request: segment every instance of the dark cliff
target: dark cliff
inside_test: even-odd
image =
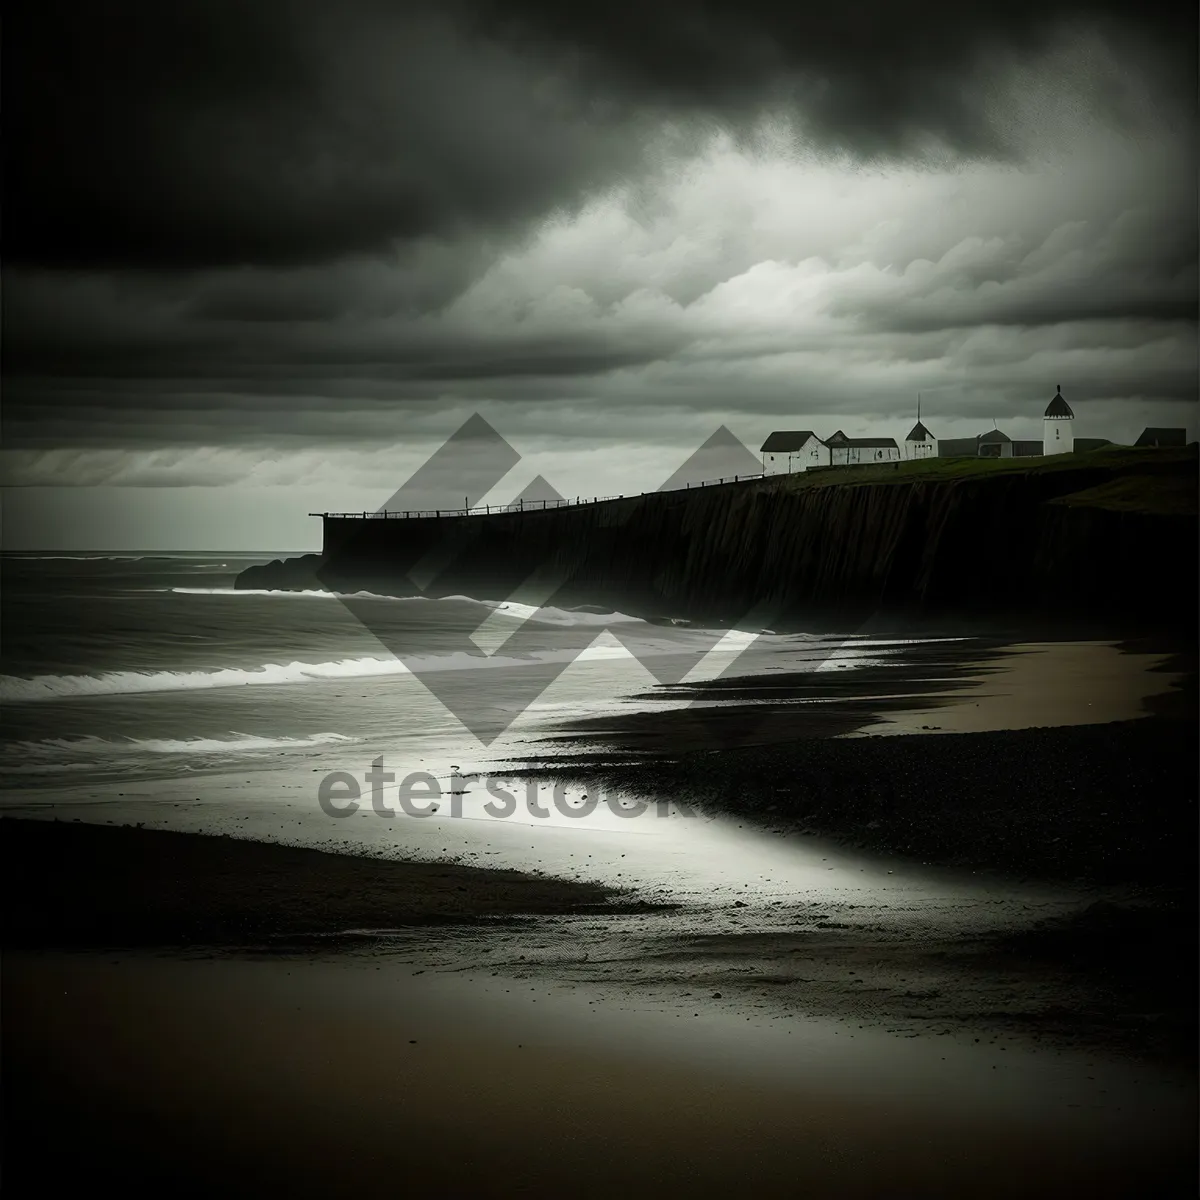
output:
[[[395,595],[457,595],[566,605],[593,604],[636,614],[734,623],[750,616],[759,624],[860,620],[876,612],[908,617],[1084,617],[1119,626],[1195,625],[1197,606],[1197,458],[1194,447],[1182,451],[1114,452],[1022,463],[935,462],[890,468],[836,469],[806,475],[706,487],[547,510],[436,518],[325,518],[323,554],[248,569],[238,578],[238,587],[366,590]]]

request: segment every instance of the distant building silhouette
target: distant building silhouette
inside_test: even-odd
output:
[[[999,457],[1003,458],[1040,456],[1043,452],[1043,443],[1039,440],[1015,440],[999,429],[994,429],[973,438],[957,439],[944,439],[938,443],[939,457]]]
[[[895,462],[900,460],[900,450],[894,438],[849,438],[840,429],[827,440],[831,465],[862,465],[870,463]]]
[[[1180,428],[1146,427],[1135,443],[1136,448],[1159,448],[1182,447],[1186,445],[1186,429]]]
[[[1013,443],[1011,438],[997,428],[979,436],[977,440],[977,456],[982,457],[1013,457]]]
[[[936,440],[921,420],[920,407],[920,398],[918,395],[917,418],[916,423],[905,439],[904,454],[905,459],[920,459],[936,457],[938,452]]]
[[[964,457],[976,457],[979,452],[979,439],[981,434],[974,437],[951,439],[941,439],[937,444],[939,457],[947,458]]]
[[[1057,384],[1055,394],[1043,413],[1043,440],[1015,440],[997,428],[969,438],[935,439],[921,418],[921,403],[918,395],[917,421],[904,440],[903,454],[893,438],[848,438],[841,429],[822,441],[812,430],[772,432],[762,446],[762,470],[766,475],[807,470],[823,466],[878,464],[928,458],[982,457],[1021,458],[1096,451],[1114,444],[1107,439],[1074,437],[1074,413]],[[1186,443],[1186,429],[1147,427],[1136,442],[1137,447],[1183,447]]]
[[[961,457],[998,457],[1003,458],[1040,456],[1043,452],[1043,443],[1039,440],[1016,440],[997,428],[971,438],[944,439],[938,443],[938,456],[946,458]]]

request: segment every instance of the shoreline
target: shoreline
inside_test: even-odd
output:
[[[280,1186],[296,1195],[393,1195],[398,1182],[434,1193],[563,1195],[587,1160],[591,1195],[752,1192],[841,1196],[1088,1196],[1171,1195],[1194,1176],[1195,1042],[1194,915],[1158,904],[1099,904],[1001,930],[996,902],[1019,908],[1001,884],[966,903],[985,924],[960,928],[947,904],[888,927],[887,909],[806,892],[748,907],[730,897],[702,897],[689,913],[632,899],[617,888],[507,870],[347,855],[191,833],[7,818],[0,822],[5,891],[6,1009],[4,1056],[14,1195],[101,1181],[185,1194],[246,1194]],[[866,746],[943,744],[986,735],[823,740],[843,764]],[[55,1153],[62,1128],[76,1129],[77,1154]],[[779,748],[743,747],[750,761]],[[735,761],[736,749],[703,756]],[[653,769],[632,758],[625,771]]]
[[[695,1193],[862,1195],[1166,1195],[1194,1174],[1196,1044],[1195,741],[1190,674],[1145,704],[1157,715],[1094,725],[886,736],[796,736],[803,682],[779,672],[696,688],[727,703],[693,709],[690,737],[667,732],[660,713],[607,722],[607,747],[556,746],[504,774],[563,776],[704,806],[728,829],[779,830],[774,857],[757,831],[710,843],[714,854],[746,848],[730,885],[664,895],[539,872],[383,857],[365,841],[351,854],[222,836],[52,820],[0,820],[7,986],[4,1061],[18,1194],[100,1179],[209,1195],[214,1189],[393,1195],[397,1183],[478,1194],[563,1195],[585,1155],[596,1194],[659,1194],[682,1181]],[[950,682],[942,712],[962,711],[971,670],[951,670],[953,653],[931,650],[891,677],[825,671],[807,682],[828,692],[825,722],[840,704],[861,726],[884,690],[910,709]],[[53,1156],[57,1130],[79,1129],[80,1156]],[[786,695],[764,727],[756,687]],[[940,888],[936,871],[905,871],[925,861],[953,868],[961,878]],[[860,845],[888,862],[847,854],[834,873],[835,846]],[[1187,675],[1187,664],[1154,647],[1160,671]],[[793,853],[807,872],[770,884]],[[994,687],[1002,655],[976,665]],[[659,745],[655,755],[628,746],[631,732]],[[1021,877],[1073,886],[1025,889]],[[856,890],[861,868],[884,878]],[[506,1192],[489,1191],[501,1160]]]
[[[679,739],[678,749],[629,754],[621,744],[624,729],[610,735],[610,747],[528,757],[504,765],[513,776],[565,780],[678,802],[773,829],[817,835],[850,849],[895,856],[916,863],[1075,886],[1128,888],[1195,895],[1198,769],[1194,725],[1182,718],[1157,716],[1087,725],[959,733],[930,732],[897,736],[774,738],[750,744],[737,743],[744,708],[701,709],[693,739]],[[779,723],[776,732],[786,729],[790,710],[769,713]]]
[[[71,822],[6,818],[0,822],[6,951],[186,951],[240,959],[250,956],[396,956],[435,974],[471,971],[484,961],[504,977],[577,988],[617,986],[610,1001],[714,1007],[709,993],[790,1019],[820,1017],[915,1036],[974,1034],[1024,1047],[1084,1047],[1194,1071],[1196,1060],[1196,980],[1189,970],[1197,923],[1191,842],[1167,830],[1159,848],[1159,878],[1117,881],[1074,877],[1073,899],[1042,908],[990,845],[987,860],[956,874],[977,879],[959,905],[935,905],[914,922],[885,897],[799,891],[745,905],[735,892],[660,903],[621,887],[504,869],[339,853],[219,836]],[[767,757],[794,747],[751,747],[693,756],[713,793],[728,785],[738,762],[756,778]],[[627,789],[645,771],[659,795],[684,795],[686,755],[672,765],[631,760],[604,775]],[[898,812],[862,840],[880,868],[915,861],[895,839]],[[871,750],[950,748],[1004,739],[997,734],[867,740]],[[1080,813],[1042,808],[1026,793],[1045,825],[1010,846],[1062,847],[1045,830]],[[1128,752],[1130,729],[1015,731],[1015,735],[1083,735]],[[809,745],[844,765],[860,756],[863,739],[829,739]],[[747,823],[795,836],[797,822],[742,807]],[[595,779],[595,769],[559,766],[545,773]],[[836,837],[824,832],[831,849],[848,844],[843,807]],[[922,826],[948,839],[955,829],[926,819]],[[1162,733],[1162,717],[1127,724]],[[964,806],[959,820],[972,829],[980,814]],[[1168,875],[1163,848],[1175,851],[1176,874]],[[996,813],[999,829],[1014,825],[1011,813]],[[1063,871],[1032,871],[1034,878],[1063,878]],[[1103,862],[1088,847],[1074,847],[1090,861]],[[1129,812],[1105,834],[1129,827]],[[923,755],[926,780],[938,771]],[[1065,862],[1061,848],[1044,861]]]
[[[1071,889],[1080,899],[1076,908],[1014,928],[929,926],[915,944],[872,917],[826,907],[833,919],[814,924],[802,911],[725,928],[656,948],[662,962],[676,961],[701,986],[748,988],[768,1000],[795,986],[803,1011],[858,1016],[912,1033],[975,1029],[1056,1045],[1074,1044],[1196,1068],[1194,949],[1198,938],[1196,679],[1194,650],[1135,641],[1117,647],[1123,654],[1152,653],[1161,660],[1148,670],[1175,678],[1131,698],[1144,715],[1089,724],[971,729],[979,705],[962,686],[971,673],[950,653],[919,651],[903,674],[903,696],[867,697],[876,682],[866,670],[815,678],[779,674],[691,684],[694,707],[563,726],[546,753],[507,764],[513,775],[561,780],[681,804],[766,834],[820,838],[838,850],[973,878],[997,899],[1029,884]],[[927,728],[881,732],[865,723],[912,715],[934,700]],[[1005,655],[988,652],[976,665],[995,701]],[[1130,706],[1117,687],[1081,689],[1100,709]],[[935,698],[922,681],[929,669],[957,689]],[[1016,708],[1029,695],[1030,676],[1014,675]],[[1005,710],[1002,694],[991,716],[1021,719],[1029,713]],[[823,691],[831,698],[808,708],[804,702]]]
[[[757,670],[651,689],[630,700],[674,700],[673,708],[564,720],[527,753],[503,764],[513,775],[574,781],[696,807],[770,830],[818,835],[852,850],[898,857],[914,863],[1073,886],[1196,891],[1200,651],[1193,638],[1044,642],[975,637],[968,645],[937,641],[908,645],[893,660],[841,670],[836,651],[815,670],[779,670],[764,659]]]

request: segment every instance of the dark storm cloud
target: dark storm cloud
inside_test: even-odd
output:
[[[993,61],[1034,53],[1076,18],[1118,27],[1123,51],[1169,89],[1191,82],[1194,17],[1169,15],[1183,6],[1105,3],[1083,6],[1068,0],[952,5],[873,3],[800,8],[759,0],[718,3],[452,3],[448,5],[217,0],[41,1],[11,8],[6,32],[5,253],[8,262],[101,268],[314,263],[378,250],[396,241],[483,227],[504,230],[637,169],[645,143],[644,115],[671,108],[734,123],[767,102],[795,105],[817,138],[864,153],[905,153],[933,135],[968,153],[1006,153],[1014,149],[986,117],[986,70]]]
[[[263,392],[295,391],[297,377],[307,386],[356,376],[378,382],[582,377],[648,363],[678,352],[688,341],[682,333],[650,328],[630,332],[617,343],[601,325],[546,331],[437,325],[413,319],[413,313],[380,312],[366,294],[359,312],[339,302],[336,275],[323,296],[315,287],[297,292],[280,280],[247,288],[228,286],[219,276],[211,293],[198,283],[193,301],[184,287],[114,281],[101,277],[78,280],[72,289],[52,274],[28,278],[17,272],[6,308],[6,371],[10,377],[5,420],[18,414],[28,387],[40,380],[140,380],[175,381],[164,393],[187,388],[187,381],[206,385],[232,383]]]
[[[183,0],[172,3],[43,0],[6,13],[4,433],[8,447],[227,445],[290,447],[393,437],[419,425],[438,404],[501,403],[514,426],[548,424],[574,437],[593,420],[649,438],[675,436],[680,413],[757,414],[907,412],[910,364],[949,387],[973,372],[964,409],[1024,411],[1028,362],[1091,355],[1074,377],[1097,394],[1172,399],[1195,387],[1186,341],[1195,337],[1194,16],[1153,4],[990,3],[955,7],[872,3],[807,10],[759,1],[622,5]],[[1076,145],[1060,128],[1049,164],[1027,152],[1056,106],[1084,111],[1088,134],[1125,125],[1179,150],[1177,168],[1140,173],[1137,138],[1127,161],[1087,147],[1064,169],[1053,156]],[[1020,108],[999,85],[1029,63],[1046,98]],[[763,114],[785,117],[783,145],[740,157]],[[1150,122],[1129,96],[1144,89],[1160,107]],[[1065,73],[1040,54],[1067,46]],[[855,169],[874,155],[898,171]],[[712,146],[714,133],[729,133],[737,153]]]
[[[873,332],[912,334],[989,326],[1041,327],[1092,322],[1133,322],[1178,323],[1193,328],[1200,315],[1200,274],[1194,261],[1167,274],[1148,271],[1127,274],[1097,271],[1087,277],[1061,280],[1018,277],[1009,287],[992,278],[986,286],[972,288],[945,284],[911,291],[902,297],[885,292],[864,303],[838,302],[830,306],[831,314],[858,318]]]
[[[430,6],[181,0],[167,5],[130,0],[101,4],[49,0],[20,7],[7,32],[5,255],[10,262],[78,267],[192,268],[220,264],[321,262],[435,232],[454,233],[478,223],[500,227],[542,211],[636,158],[634,149],[541,70],[532,78],[503,50],[462,40]]]
[[[1032,327],[1097,320],[1144,320],[1156,322],[1195,322],[1200,310],[1196,297],[1194,281],[1180,287],[1177,296],[1113,294],[1065,290],[1058,294],[1028,294],[997,305],[982,303],[934,303],[924,306],[911,304],[898,311],[882,310],[872,324],[875,329],[899,333],[916,333],[945,329],[974,327],[980,324]]]
[[[643,99],[728,112],[758,103],[773,91],[798,103],[812,131],[829,143],[865,153],[905,152],[931,133],[968,152],[1002,153],[1010,149],[986,119],[980,77],[995,60],[1029,57],[1045,49],[1064,29],[1097,27],[1124,42],[1124,53],[1144,67],[1150,62],[1165,92],[1193,102],[1196,14],[1164,0],[983,0],[977,3],[896,3],[892,0],[816,5],[783,4],[773,0],[662,0],[652,4],[630,2],[563,4],[550,0],[481,0],[471,6],[485,29],[505,35],[518,45],[571,48],[610,86],[618,82]],[[1119,99],[1097,95],[1099,100],[1119,109]]]

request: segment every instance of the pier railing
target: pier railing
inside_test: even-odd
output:
[[[403,519],[457,517],[517,512],[533,512],[565,507],[587,505],[657,494],[646,492],[638,494],[567,498],[555,500],[519,500],[507,503],[431,510],[382,510],[375,512],[324,512],[307,514],[312,517],[355,519]],[[744,474],[687,484],[672,491],[760,480],[768,476],[761,472],[756,474]]]

